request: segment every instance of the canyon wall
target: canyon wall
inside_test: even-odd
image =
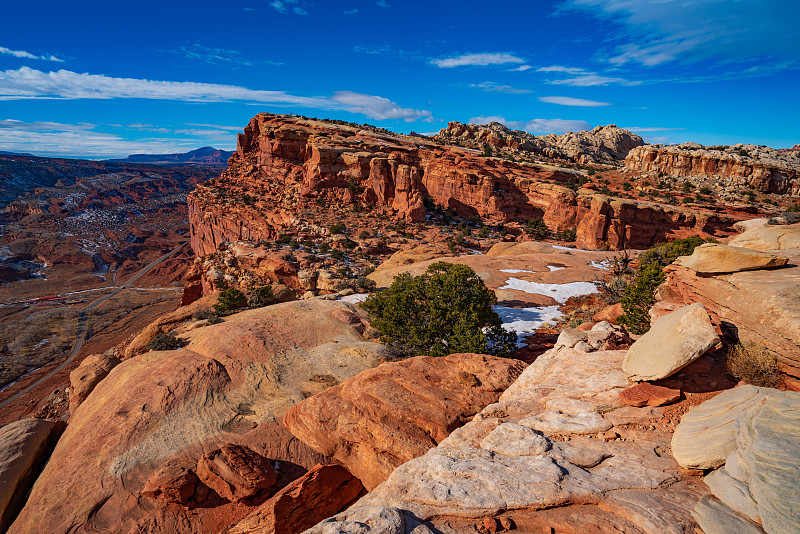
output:
[[[238,147],[226,171],[218,178],[200,185],[189,197],[192,248],[199,257],[215,251],[220,243],[238,240],[272,240],[281,234],[309,230],[324,232],[324,228],[314,228],[320,210],[335,211],[345,206],[363,206],[377,217],[422,223],[432,206],[452,211],[463,217],[479,216],[491,225],[525,221],[541,216],[551,231],[577,229],[576,246],[590,249],[634,247],[639,249],[673,237],[714,234],[736,222],[728,216],[647,202],[610,198],[588,188],[575,191],[562,185],[581,176],[577,171],[480,156],[470,149],[442,146],[428,138],[395,134],[374,128],[261,113],[253,118],[238,138]]]
[[[686,177],[701,176],[714,177],[721,186],[748,186],[765,193],[800,195],[800,156],[795,152],[778,150],[752,145],[736,145],[729,147],[704,147],[696,143],[686,143],[678,145],[651,145],[636,147],[629,152],[624,165],[629,169],[646,172],[656,172],[675,177]]]

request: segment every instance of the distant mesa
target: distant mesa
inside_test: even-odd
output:
[[[228,159],[232,156],[233,152],[209,147],[203,147],[184,153],[162,154],[134,154],[122,159],[112,159],[107,161],[117,162],[136,163],[165,164],[185,164],[190,163],[212,165],[227,165]]]

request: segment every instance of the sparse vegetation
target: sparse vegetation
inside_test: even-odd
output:
[[[342,223],[336,223],[332,225],[329,228],[331,235],[339,234],[343,234],[345,232],[346,228],[344,224]]]
[[[218,314],[226,314],[234,311],[247,305],[247,299],[242,292],[235,288],[229,288],[220,292],[218,296],[218,302],[212,306]]]
[[[525,228],[526,233],[531,236],[537,238],[541,239],[546,238],[549,234],[549,230],[542,218],[538,217],[527,221]]]
[[[169,333],[159,333],[146,345],[150,350],[158,351],[175,350],[185,346],[188,342]]]
[[[251,308],[258,308],[267,306],[275,303],[276,302],[271,285],[265,285],[255,289],[249,297],[247,304]]]
[[[750,343],[738,343],[730,348],[727,357],[727,367],[731,374],[737,379],[756,386],[774,388],[779,386],[781,381],[781,375],[776,355],[763,347]]]
[[[502,329],[500,318],[491,306],[497,303],[496,297],[469,266],[438,262],[431,265],[423,275],[415,276],[405,273],[397,276],[389,288],[367,298],[362,307],[368,311],[372,325],[381,332],[381,340],[386,343],[391,353],[405,355],[427,354],[433,356],[441,356],[461,352],[474,352],[509,357],[516,349],[516,333]]]

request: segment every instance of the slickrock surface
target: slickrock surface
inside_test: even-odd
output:
[[[733,339],[737,339],[763,346],[776,354],[783,370],[786,374],[786,385],[792,389],[800,389],[800,250],[782,250],[779,255],[789,258],[787,265],[779,269],[750,271],[704,277],[687,268],[673,264],[665,268],[668,280],[657,290],[656,297],[663,304],[674,303],[678,305],[699,302],[705,306],[714,324]],[[741,237],[749,237],[754,230],[744,233]]]
[[[734,246],[762,250],[800,250],[800,225],[774,225],[753,229],[734,237],[729,241],[729,245]]]
[[[582,352],[561,347],[542,354],[498,400],[427,453],[398,467],[389,478],[342,514],[326,520],[307,532],[314,534],[359,533],[470,532],[487,517],[512,521],[519,533],[605,531],[691,533],[695,523],[690,512],[705,491],[701,485],[686,485],[675,461],[668,453],[669,435],[639,426],[659,408],[623,408],[628,412],[627,423],[621,423],[606,434],[584,435],[564,430],[554,433],[519,430],[518,426],[527,427],[526,418],[565,415],[599,418],[611,426],[619,393],[632,386],[622,368],[625,351]],[[430,530],[416,526],[425,521]]]
[[[751,249],[715,243],[707,243],[696,247],[691,256],[682,256],[675,260],[677,264],[690,269],[700,274],[707,274],[730,273],[744,271],[782,267],[788,262],[788,258],[774,255]]]
[[[720,342],[719,338],[713,328],[703,304],[696,303],[684,307],[660,318],[653,327],[630,347],[623,364],[623,369],[632,380],[643,381],[656,380],[670,376],[697,359]]]
[[[317,465],[304,475],[281,490],[227,532],[230,534],[298,534],[311,527],[320,521],[344,509],[364,493],[364,486],[344,468],[337,465]]]
[[[674,402],[681,398],[681,390],[654,385],[648,382],[642,382],[620,393],[620,401],[626,405],[638,407],[645,406],[660,406]]]
[[[101,380],[106,377],[110,370],[120,363],[119,359],[112,355],[100,354],[94,354],[85,358],[77,368],[70,373],[70,413],[74,413],[77,408]]]
[[[723,179],[722,185],[750,185],[760,191],[773,193],[799,195],[800,191],[800,158],[797,154],[753,145],[736,145],[722,149],[707,147],[694,143],[684,143],[677,145],[648,145],[634,148],[626,155],[625,164],[627,168],[639,171],[659,172],[676,177],[701,176],[711,176]]]
[[[271,461],[245,446],[231,444],[227,444],[202,456],[198,462],[196,471],[198,479],[224,499],[236,502],[252,497],[261,490],[271,487],[277,480],[277,475]]]
[[[539,155],[555,159],[568,159],[582,164],[597,163],[617,164],[625,159],[629,151],[635,147],[644,145],[643,139],[632,132],[619,128],[615,125],[598,126],[589,131],[569,132],[561,135],[551,134],[538,137],[520,130],[511,130],[502,124],[495,122],[483,125],[449,122],[447,127],[440,130],[437,138],[450,143],[454,142],[477,149],[482,150],[484,144],[501,149],[511,149],[510,153],[524,152],[534,155]]]
[[[140,495],[152,474],[173,459],[196,463],[203,455],[229,443],[246,446],[271,461],[277,460],[279,478],[299,466],[309,468],[325,460],[272,422],[294,403],[376,364],[381,345],[363,339],[359,311],[346,303],[315,299],[244,311],[225,318],[222,324],[195,328],[185,335],[190,344],[179,350],[147,353],[128,359],[115,367],[78,408],[32,491],[27,504],[9,532],[84,532],[88,531],[173,533],[218,531],[245,517],[253,509],[249,504],[228,502],[210,491],[206,496],[195,492],[188,503],[203,501],[197,508],[145,498]],[[178,479],[177,492],[189,490]],[[165,476],[163,487],[169,487],[170,476]]]
[[[342,384],[295,405],[284,415],[284,423],[294,435],[320,453],[336,459],[359,479],[367,489],[372,489],[386,479],[396,467],[423,454],[446,438],[451,431],[462,425],[486,406],[496,401],[500,395],[522,372],[524,365],[520,361],[475,354],[455,354],[440,358],[421,356],[394,363],[387,363],[360,373]]]
[[[24,419],[4,426],[0,429],[0,531],[4,531],[9,526],[24,503],[26,495],[56,442],[64,424],[35,419]]]
[[[202,184],[188,196],[192,249],[198,257],[215,252],[223,242],[273,240],[283,233],[296,233],[305,239],[321,235],[327,230],[314,223],[319,206],[335,206],[340,209],[357,204],[376,218],[424,222],[427,212],[424,200],[465,217],[478,215],[488,222],[504,223],[541,217],[552,231],[577,229],[577,246],[588,249],[635,247],[644,248],[671,236],[716,234],[729,228],[736,221],[726,215],[653,203],[607,197],[585,188],[576,192],[562,185],[581,176],[578,172],[545,165],[512,162],[501,158],[484,158],[470,149],[442,146],[429,139],[293,117],[259,113],[238,136],[238,147],[227,170],[218,178]],[[614,133],[615,145],[602,151],[622,151],[629,143]],[[584,145],[587,150],[606,146],[601,142]],[[578,146],[579,138],[568,142]]]
[[[749,521],[761,523],[765,532],[784,534],[795,532],[800,521],[800,495],[797,490],[800,479],[796,461],[800,452],[800,393],[779,391],[771,388],[759,388],[747,385],[724,392],[688,412],[676,429],[672,443],[672,452],[683,467],[720,468],[705,477],[705,481],[719,501],[706,499],[697,504],[694,515],[705,532],[723,532],[722,528],[731,528],[740,524],[745,532],[763,532]]]

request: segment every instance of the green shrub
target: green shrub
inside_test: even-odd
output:
[[[376,282],[368,278],[364,275],[359,277],[355,282],[356,288],[363,292],[371,292],[375,290],[376,286]]]
[[[218,314],[214,310],[206,309],[207,310],[202,310],[195,312],[192,316],[194,320],[204,320],[208,319],[217,318]]]
[[[326,242],[322,242],[321,244],[320,242],[318,249],[321,254],[323,254],[328,253],[331,249],[330,245]]]
[[[526,233],[533,237],[540,238],[545,238],[549,235],[549,230],[542,218],[538,217],[527,221],[525,228]]]
[[[626,288],[620,301],[625,313],[620,319],[622,323],[626,325],[630,331],[636,334],[642,334],[648,331],[650,327],[650,321],[649,310],[655,301],[654,294],[657,287],[666,280],[663,268],[673,262],[678,256],[691,255],[695,248],[705,242],[703,238],[695,236],[658,245],[647,250],[639,256],[639,265],[632,283]]]
[[[344,259],[345,255],[343,251],[339,249],[336,249],[331,252],[330,257],[335,260],[340,260]]]
[[[358,239],[360,240],[364,240],[370,238],[371,236],[370,232],[366,230],[362,230],[358,235]]]
[[[276,302],[271,285],[264,285],[254,290],[250,296],[247,303],[250,308],[258,308],[270,305]]]
[[[502,329],[500,318],[492,307],[496,302],[496,297],[469,266],[438,262],[431,265],[423,275],[415,276],[405,273],[398,275],[388,289],[368,297],[362,306],[369,314],[372,326],[381,332],[381,339],[392,352],[438,356],[462,352],[471,352],[509,356],[516,350],[516,333]]]
[[[342,223],[336,223],[332,225],[331,225],[329,229],[331,235],[338,234],[343,234],[346,228],[344,224]]]
[[[478,236],[482,238],[486,238],[490,236],[490,232],[489,228],[485,226],[481,226],[479,230],[478,231]]]
[[[282,244],[288,244],[293,241],[292,240],[292,236],[288,234],[283,234],[277,239],[277,243]]]
[[[153,338],[147,345],[148,348],[155,351],[175,350],[184,346],[188,343],[187,341],[177,337],[172,334],[164,333],[160,333]]]
[[[623,185],[623,190],[628,191],[630,191],[632,188],[633,187],[631,183],[626,181],[627,182],[623,182],[622,187]]]
[[[244,294],[236,288],[229,288],[220,292],[218,296],[218,302],[212,306],[219,314],[231,312],[247,305],[247,300]]]

